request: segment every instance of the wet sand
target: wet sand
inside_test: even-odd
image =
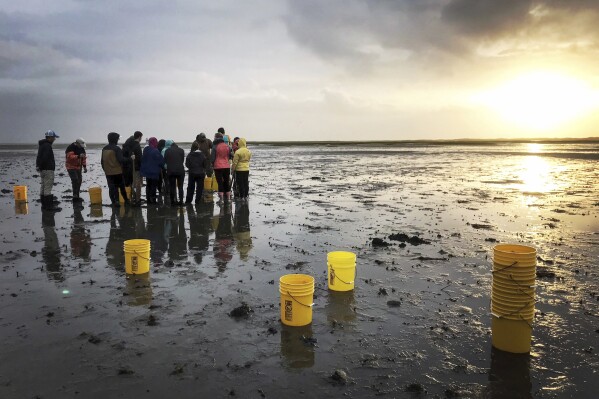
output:
[[[257,397],[441,397],[540,398],[595,397],[599,367],[599,229],[598,146],[594,144],[555,144],[533,147],[523,144],[368,147],[352,146],[254,146],[249,203],[220,207],[212,202],[182,208],[152,207],[90,210],[86,189],[101,184],[105,204],[109,201],[99,161],[99,148],[89,148],[89,173],[84,174],[82,210],[70,204],[70,180],[61,166],[63,147],[54,149],[59,167],[54,192],[62,201],[63,212],[43,215],[37,202],[39,182],[34,169],[36,147],[2,150],[0,173],[0,257],[2,268],[0,283],[0,398]],[[491,258],[493,245],[510,242],[538,248],[537,299],[531,356],[514,356],[492,349],[490,323]],[[300,328],[283,327],[279,319],[278,278],[286,273],[307,273],[317,278],[312,325]],[[351,250],[358,255],[356,290],[343,294],[326,290],[326,253],[335,250]],[[145,237],[153,242],[149,277],[128,277],[124,270],[123,240]],[[29,209],[14,206],[12,184],[29,186]],[[229,313],[245,302],[252,310],[237,318]],[[395,233],[421,239],[404,243],[388,238]]]

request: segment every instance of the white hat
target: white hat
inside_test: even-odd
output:
[[[76,141],[81,147],[86,148],[86,143],[84,139],[82,138],[77,138]]]

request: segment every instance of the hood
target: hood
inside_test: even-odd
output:
[[[158,146],[158,142],[157,138],[153,137],[150,137],[148,141],[148,145],[153,148],[157,148]]]
[[[120,136],[118,133],[112,132],[110,133],[109,133],[107,137],[108,139],[108,143],[111,144],[117,144],[120,137]]]
[[[50,143],[49,141],[45,139],[42,139],[38,141],[38,145],[40,145],[40,146],[45,143]]]
[[[241,138],[239,139],[237,144],[239,148],[245,148],[247,145],[246,140],[245,138]]]
[[[174,141],[169,139],[165,141],[165,147],[163,147],[167,149],[170,148],[174,143]]]
[[[224,143],[224,141],[222,137],[220,138],[216,138],[213,142],[213,146],[215,147],[220,143]]]

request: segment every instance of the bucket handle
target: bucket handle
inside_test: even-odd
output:
[[[532,324],[526,319],[525,319],[520,315],[518,315],[520,319],[520,321],[524,321],[531,329],[533,328]],[[505,318],[503,317],[507,315],[500,315],[493,312],[491,312],[491,315],[498,318]]]
[[[310,308],[315,305],[313,304],[315,303],[313,303],[309,305],[307,305],[299,301],[291,295],[289,291],[287,291],[287,295],[288,295],[295,301],[301,305],[306,307]]]
[[[150,258],[146,258],[146,257],[137,252],[137,250],[135,250],[131,251],[135,253],[135,254],[143,259],[150,261]]]
[[[330,263],[329,262],[329,266],[331,270],[334,274],[336,279],[337,279],[343,283],[349,285],[354,284],[355,280],[357,277],[357,268],[358,267],[354,268],[354,280],[349,282],[346,282],[339,278],[336,272]]]

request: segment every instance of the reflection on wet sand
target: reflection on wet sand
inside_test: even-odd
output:
[[[165,235],[169,238],[168,254],[171,261],[180,261],[186,258],[187,254],[187,235],[185,227],[185,213],[183,209],[177,208],[167,208],[169,213],[165,223]]]
[[[90,207],[90,211],[89,216],[92,217],[96,217],[98,218],[103,217],[103,206],[101,205],[91,205]]]
[[[315,355],[312,326],[310,325],[299,327],[293,327],[282,325],[281,328],[281,347],[280,347],[283,363],[286,367],[295,369],[302,368],[308,368],[313,366],[315,361]]]
[[[90,261],[91,245],[91,238],[89,230],[85,227],[84,220],[82,213],[82,207],[74,204],[73,211],[73,223],[70,236],[71,254],[75,257],[86,261]]]
[[[234,230],[233,234],[236,244],[237,249],[242,260],[247,260],[252,246],[252,242],[250,230],[249,215],[249,206],[247,202],[236,205],[234,216]]]
[[[213,231],[211,221],[214,210],[214,204],[212,201],[208,203],[202,202],[196,205],[195,210],[192,205],[187,205],[187,212],[189,224],[190,237],[189,238],[189,250],[193,252],[194,259],[197,264],[201,264],[203,257],[203,253],[209,249],[209,234]]]
[[[333,324],[340,324],[344,328],[356,321],[355,300],[354,291],[339,292],[328,290],[328,301],[326,308],[327,321]]]
[[[218,222],[215,231],[215,238],[213,248],[214,256],[219,274],[224,272],[229,261],[232,259],[233,255],[231,249],[233,245],[232,216],[230,204],[221,207],[218,217]]]
[[[147,212],[147,221],[145,238],[151,241],[151,247],[150,256],[151,262],[155,264],[162,263],[162,259],[168,248],[168,241],[166,236],[164,227],[166,219],[167,208],[161,207],[148,207]]]
[[[130,306],[137,306],[148,305],[152,299],[152,291],[150,273],[144,273],[146,274],[131,275],[127,275],[125,291],[127,298],[127,304]]]
[[[492,348],[491,357],[491,367],[489,373],[489,382],[485,398],[500,399],[506,398],[515,399],[527,399],[532,398],[531,389],[532,388],[530,374],[530,354],[513,354]]]
[[[42,214],[42,226],[44,237],[44,245],[41,252],[45,264],[45,268],[49,279],[59,281],[64,281],[64,277],[61,270],[61,264],[60,260],[61,256],[60,247],[55,227],[55,216],[54,212],[43,211]]]
[[[140,208],[128,208],[123,207],[119,208],[113,208],[110,221],[110,231],[105,252],[108,264],[118,271],[124,271],[125,265],[125,260],[123,246],[125,240],[133,239],[144,236],[145,225],[142,212]]]
[[[15,202],[15,214],[18,215],[27,215],[29,212],[28,203],[19,201],[20,202]]]

